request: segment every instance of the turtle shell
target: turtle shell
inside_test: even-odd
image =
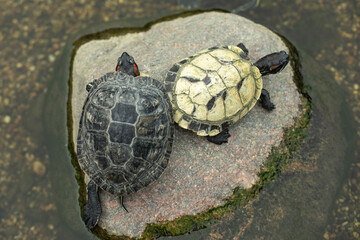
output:
[[[83,107],[83,111],[81,116],[77,141],[77,150],[79,165],[88,176],[102,189],[113,194],[126,195],[135,192],[156,180],[167,166],[171,151],[174,133],[174,126],[170,101],[161,83],[148,77],[134,77],[118,72],[107,74],[99,79],[95,80]]]
[[[251,63],[246,53],[239,47],[230,45],[210,48],[180,61],[172,66],[168,72],[165,81],[165,86],[173,105],[174,119],[181,127],[192,130],[201,136],[215,136],[248,113],[254,106],[261,95],[262,85],[262,79],[259,69]]]

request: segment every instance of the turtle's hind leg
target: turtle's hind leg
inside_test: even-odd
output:
[[[275,110],[275,106],[270,100],[270,95],[268,91],[266,89],[262,89],[261,95],[259,99],[259,101],[264,109],[268,110],[269,111],[273,110],[274,108]]]
[[[82,216],[82,218],[85,223],[86,227],[90,230],[95,227],[100,217],[101,213],[101,206],[99,197],[98,192],[98,186],[91,180],[88,184],[87,188],[88,190],[88,200],[85,206],[84,205],[84,210]]]
[[[228,138],[232,135],[229,134],[229,130],[227,129],[224,130],[217,135],[213,136],[207,136],[207,140],[210,142],[214,143],[218,145],[220,145],[224,143],[227,143],[228,142]]]

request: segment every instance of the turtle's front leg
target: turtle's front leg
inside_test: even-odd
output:
[[[210,142],[214,143],[218,145],[220,145],[224,143],[227,143],[228,142],[228,138],[232,135],[229,134],[229,130],[227,129],[224,130],[217,135],[213,136],[207,136],[207,140]]]
[[[271,110],[275,109],[275,105],[270,101],[270,95],[268,91],[264,89],[262,89],[261,95],[259,99],[259,101],[264,109],[271,111]]]
[[[98,192],[98,186],[91,179],[87,186],[88,192],[88,200],[85,206],[84,205],[84,210],[82,216],[82,218],[85,223],[86,227],[90,230],[95,227],[98,222],[99,219],[101,214],[101,206],[99,197]]]

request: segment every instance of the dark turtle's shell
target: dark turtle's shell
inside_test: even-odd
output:
[[[169,71],[165,80],[166,87],[172,102],[174,114],[174,121],[178,123],[180,127],[191,130],[202,136],[213,136],[218,134],[229,126],[237,121],[244,116],[254,107],[260,96],[262,88],[262,79],[259,69],[251,63],[246,53],[240,47],[231,45],[210,48],[184,59],[173,65]]]
[[[126,195],[137,191],[158,179],[166,167],[171,153],[174,130],[170,101],[161,83],[148,77],[134,77],[118,72],[107,74],[99,79],[95,80],[84,105],[79,127],[77,142],[77,151],[79,164],[86,174],[102,189],[113,194]]]

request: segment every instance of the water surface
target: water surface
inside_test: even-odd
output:
[[[66,115],[67,80],[69,75],[70,57],[74,41],[84,35],[115,27],[140,27],[153,20],[187,10],[219,8],[231,11],[247,1],[148,1],[63,1],[1,1],[1,17],[0,45],[2,50],[0,58],[2,78],[0,82],[0,135],[2,140],[0,144],[0,239],[87,239],[95,237],[85,229],[80,217],[78,202],[77,184],[67,148]],[[177,238],[210,239],[232,238],[251,239],[320,239],[357,239],[360,232],[359,219],[359,159],[358,155],[360,107],[359,96],[359,18],[359,1],[336,1],[307,0],[299,1],[279,0],[275,1],[263,0],[258,7],[240,14],[262,24],[286,37],[298,50],[302,67],[302,75],[315,105],[309,128],[309,133],[296,156],[276,181],[258,195],[253,202],[205,229]],[[58,105],[56,109],[47,108]]]

